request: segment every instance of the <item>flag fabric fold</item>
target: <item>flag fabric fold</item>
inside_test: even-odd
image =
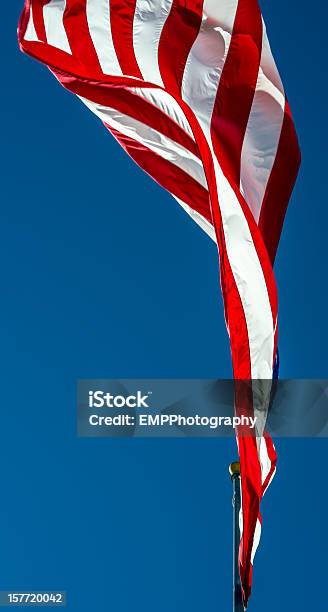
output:
[[[277,352],[277,296],[273,265],[286,210],[299,167],[300,153],[290,109],[270,48],[265,27],[257,0],[27,0],[18,27],[19,45],[24,52],[47,65],[62,86],[77,96],[97,117],[136,163],[171,194],[192,218],[218,244],[220,276],[226,322],[230,340],[234,376],[236,380],[271,380]],[[245,609],[251,592],[253,561],[261,530],[260,502],[275,472],[276,455],[271,438],[266,433],[256,436],[237,436],[241,464],[242,504],[239,565]],[[254,394],[246,400],[237,393],[236,409],[241,410],[245,401],[250,402],[256,412]],[[257,403],[266,404],[268,397],[257,393]]]

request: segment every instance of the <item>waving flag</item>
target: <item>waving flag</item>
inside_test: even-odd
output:
[[[230,339],[234,375],[237,380],[271,380],[277,347],[277,294],[272,268],[288,202],[297,174],[300,158],[297,140],[287,100],[271,51],[257,0],[26,0],[19,26],[19,41],[22,50],[47,65],[62,85],[77,96],[98,117],[137,164],[173,195],[180,205],[217,242],[226,322]],[[272,440],[266,435],[238,437],[242,484],[242,532],[239,563],[245,608],[250,594],[253,559],[260,533],[260,501],[274,473],[276,458]],[[256,399],[266,408],[266,393]],[[241,409],[244,399],[237,398],[237,409]]]

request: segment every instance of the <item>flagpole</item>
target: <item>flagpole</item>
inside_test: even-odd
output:
[[[238,561],[240,537],[239,517],[241,506],[241,495],[240,472],[240,462],[234,462],[230,465],[229,470],[232,482],[233,490],[232,507],[233,505],[233,612],[244,612],[240,579]]]

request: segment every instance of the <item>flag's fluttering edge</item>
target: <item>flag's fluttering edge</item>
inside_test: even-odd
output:
[[[292,117],[272,54],[257,0],[26,0],[19,26],[19,43],[23,51],[46,64],[64,87],[75,94],[98,117],[137,164],[173,195],[180,205],[217,242],[226,321],[230,339],[234,374],[236,380],[271,380],[277,349],[277,294],[272,268],[287,206],[299,167],[300,155]],[[245,608],[250,594],[253,559],[261,531],[260,501],[275,471],[276,455],[270,436],[238,437],[242,483],[242,533],[239,562]]]

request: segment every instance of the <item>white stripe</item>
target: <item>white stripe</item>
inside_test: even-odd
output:
[[[251,555],[251,564],[255,563],[254,562],[255,555],[260,542],[261,534],[262,527],[259,518],[257,518],[254,534]],[[241,508],[239,514],[239,521],[240,539],[242,539],[243,531],[243,527],[244,523],[242,507],[242,487],[241,490]]]
[[[276,156],[284,117],[285,99],[283,87],[271,51],[263,22],[263,38],[261,62],[256,88],[241,153],[241,176],[240,187],[256,221],[259,220],[263,199]]]
[[[110,21],[110,4],[109,0],[87,0],[86,7],[86,14],[90,33],[99,61],[102,70],[106,74],[121,76],[122,72],[115,50],[112,37]]]
[[[263,272],[256,250],[248,224],[236,195],[222,170],[214,153],[210,135],[210,127],[207,121],[205,124],[202,114],[198,117],[211,150],[215,170],[217,189],[228,258],[237,287],[245,316],[248,334],[251,368],[251,379],[271,380],[272,376],[274,348],[274,325],[269,297]]]
[[[251,555],[251,562],[253,565],[255,555],[260,541],[261,535],[261,524],[258,518],[257,521],[255,530]]]
[[[43,13],[47,42],[48,44],[71,54],[71,50],[64,26],[63,21],[63,16],[66,6],[66,0],[52,0],[43,7]]]
[[[133,88],[131,87],[128,89],[154,106],[163,112],[174,121],[195,141],[193,133],[187,120],[181,108],[174,98],[168,92],[155,88]]]
[[[263,437],[257,439],[258,452],[261,469],[261,474],[262,486],[270,472],[272,464],[268,453],[266,441],[267,440]]]
[[[31,1],[29,16],[29,19],[24,38],[27,41],[38,41],[38,39],[34,25],[33,17],[32,0]]]
[[[249,227],[236,195],[230,185],[213,152],[213,157],[220,204],[220,208],[227,252],[232,271],[238,290],[246,320],[249,341],[251,368],[251,378],[268,380],[272,379],[272,372],[274,348],[274,327],[269,297],[263,272],[253,241]],[[207,138],[210,146],[209,136]]]
[[[256,436],[258,447],[258,452],[260,455],[260,449],[259,445],[265,430],[268,411],[270,402],[272,385],[272,377],[265,379],[262,378],[254,381],[252,384],[253,408],[256,421],[255,429],[254,431]],[[275,333],[275,328],[273,331],[273,336]],[[264,450],[266,450],[266,446]]]
[[[158,85],[163,86],[161,75],[158,62],[158,50],[160,38],[162,30],[171,8],[173,0],[137,0],[136,3],[133,26],[133,44],[137,62],[144,79]]]
[[[261,62],[261,67],[263,71],[276,89],[280,92],[283,97],[285,97],[284,87],[273,56],[268,38],[265,23],[262,17],[262,28],[263,34]]]
[[[219,2],[212,0],[205,0],[203,21],[200,30],[188,56],[184,72],[182,86],[182,97],[205,124],[210,124],[218,88],[222,72],[229,49],[231,38],[231,33],[238,4],[238,0],[223,0]]]
[[[265,441],[265,448],[263,451],[261,448],[261,453],[263,453],[263,458],[260,457],[262,473],[262,485],[263,485],[272,468],[272,463],[270,458],[269,455],[266,438]],[[276,472],[276,468],[275,467],[267,484],[266,487],[263,492],[263,496],[265,494],[271,483],[274,477]],[[275,450],[274,446],[273,444],[274,452]]]
[[[262,527],[259,518],[257,518],[257,520],[255,528],[253,541],[251,555],[251,564],[253,565],[256,552],[260,542]],[[243,533],[243,519],[242,504],[241,507],[239,515],[239,520],[240,538],[241,540]]]
[[[105,123],[117,130],[122,134],[140,143],[159,155],[164,159],[169,161],[187,173],[200,184],[207,189],[207,185],[201,160],[184,147],[154,129],[131,117],[122,113],[115,109],[97,104],[81,97],[82,102]]]
[[[220,2],[217,0],[204,0],[203,10],[204,14],[208,17],[227,32],[232,33],[234,22],[239,0],[220,0]]]

